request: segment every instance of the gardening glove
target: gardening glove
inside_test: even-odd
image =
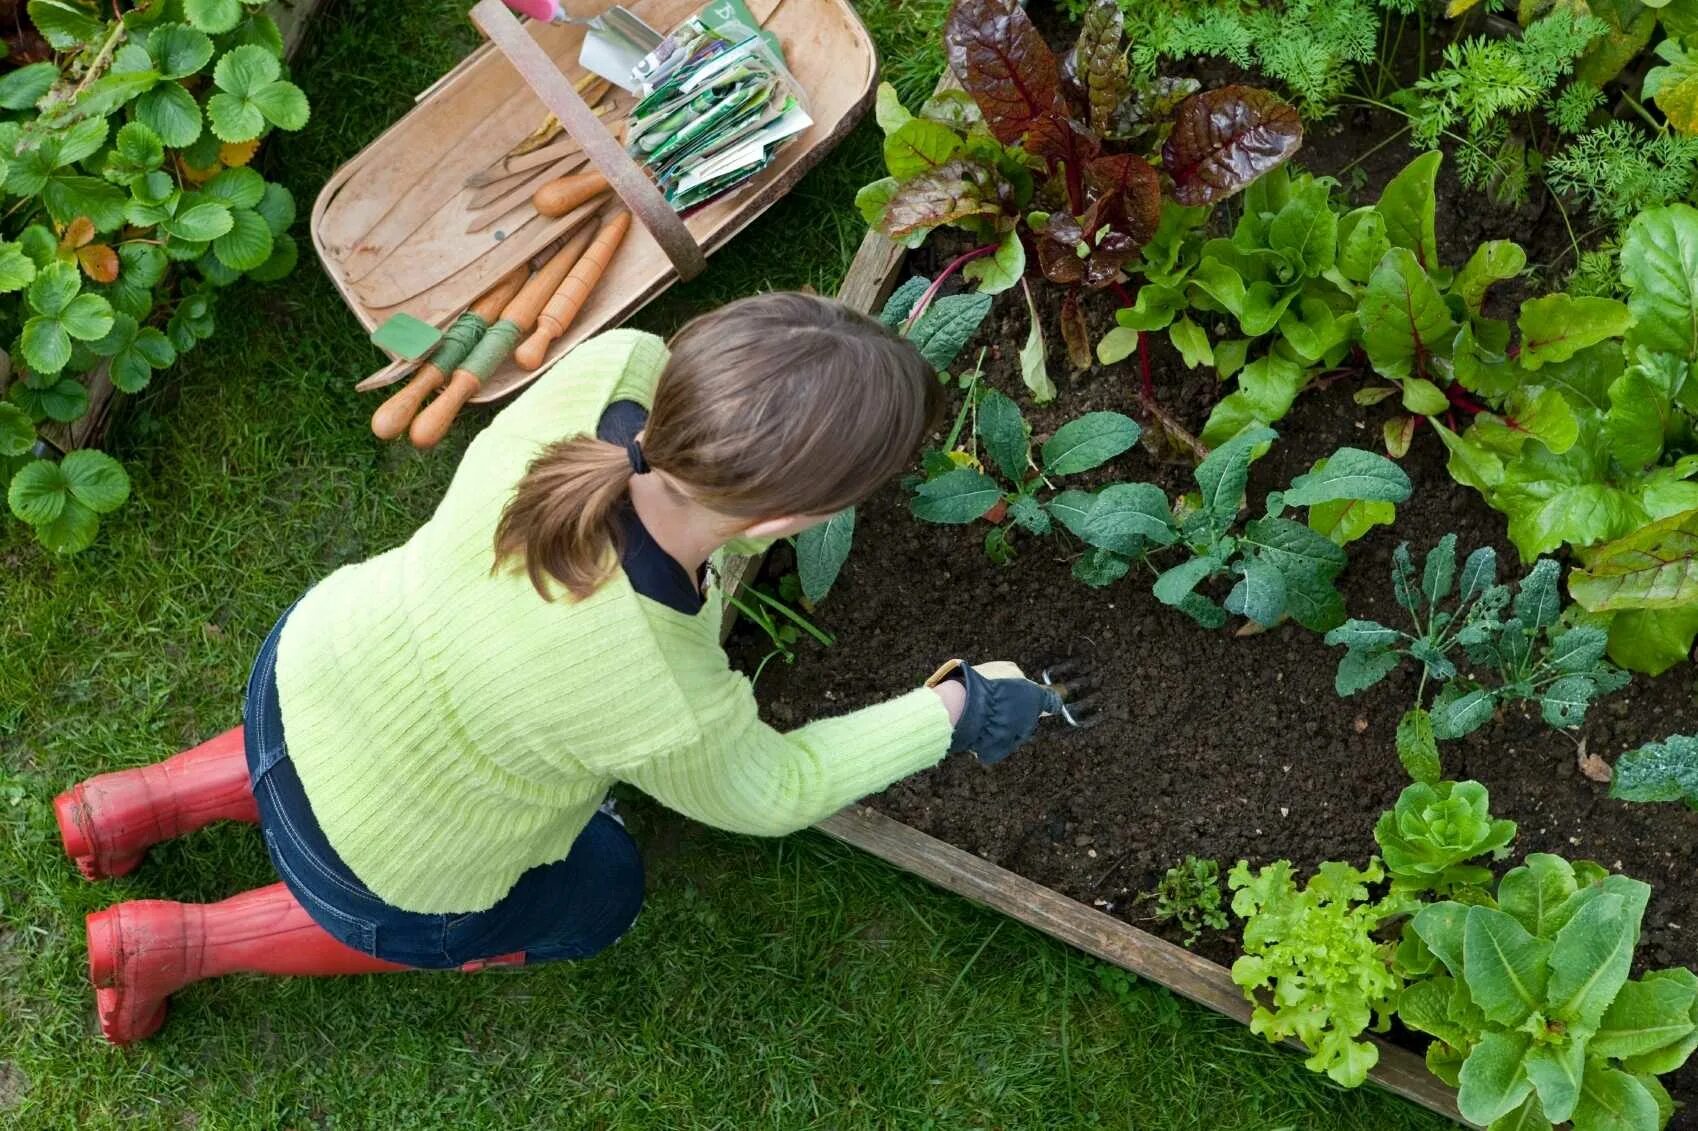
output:
[[[1031,739],[1041,718],[1055,714],[1074,726],[1085,725],[1085,716],[1068,701],[1087,689],[1077,681],[1069,687],[1056,678],[1061,669],[1050,669],[1043,673],[1042,682],[1031,681],[1014,663],[995,662],[975,667],[953,659],[938,669],[925,685],[932,687],[949,680],[962,683],[965,693],[964,707],[953,731],[950,752],[970,752],[986,766],[997,763]]]

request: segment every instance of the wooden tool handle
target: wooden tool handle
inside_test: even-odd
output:
[[[411,444],[420,449],[431,449],[445,437],[462,407],[481,387],[477,377],[463,368],[454,373],[447,387],[413,419],[408,433]]]
[[[541,215],[552,217],[560,217],[609,187],[605,176],[598,172],[587,172],[557,178],[548,182],[536,190],[532,197],[532,203]]]
[[[600,279],[629,229],[632,214],[621,209],[606,220],[539,316],[533,334],[515,350],[515,360],[525,369],[534,370],[541,366],[552,343],[565,333]]]
[[[404,387],[383,402],[373,414],[371,424],[374,435],[383,440],[394,440],[406,431],[426,397],[443,383],[447,376],[439,366],[431,361],[426,361]],[[495,319],[522,287],[528,275],[528,266],[521,263],[476,300],[469,309],[486,324]]]
[[[538,315],[595,237],[598,229],[586,223],[524,285],[502,311],[500,317],[515,324],[523,334],[534,328]]]
[[[374,435],[383,440],[393,440],[400,436],[414,419],[424,399],[444,382],[446,375],[435,364],[427,362],[419,368],[415,374],[402,388],[387,399],[375,410],[371,419],[371,428]]]

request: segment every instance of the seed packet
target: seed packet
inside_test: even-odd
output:
[[[632,112],[627,133],[627,151],[647,169],[667,199],[679,212],[692,209],[748,180],[769,164],[777,149],[812,126],[800,86],[789,71],[776,37],[761,30],[741,0],[716,0],[671,33],[633,72],[641,97]]]

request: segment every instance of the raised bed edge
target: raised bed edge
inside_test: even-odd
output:
[[[97,445],[103,440],[118,393],[110,380],[108,367],[102,363],[88,374],[89,409],[83,416],[68,424],[45,423],[39,427],[40,435],[62,453]],[[278,24],[284,40],[286,57],[292,57],[303,42],[310,19],[332,0],[274,0],[269,10]]]
[[[1225,967],[869,808],[856,804],[816,824],[816,830],[967,898],[1247,1025],[1252,1009]],[[1429,1073],[1421,1056],[1369,1035],[1381,1054],[1369,1077],[1374,1084],[1465,1126],[1453,1090]],[[837,292],[840,300],[865,312],[876,312],[893,289],[907,252],[875,230],[868,230]],[[761,558],[738,556],[725,559],[720,582],[728,597],[757,572]],[[733,628],[738,614],[727,598],[721,629],[722,643]],[[946,71],[938,90],[956,85],[953,75]]]

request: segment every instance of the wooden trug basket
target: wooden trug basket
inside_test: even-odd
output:
[[[487,42],[423,95],[409,112],[334,174],[316,199],[311,218],[311,238],[325,270],[362,324],[371,329],[398,311],[444,327],[500,277],[547,246],[561,231],[563,221],[537,216],[526,207],[515,221],[467,233],[473,189],[464,187],[467,177],[492,165],[536,128],[549,110],[503,54]],[[804,90],[813,127],[778,151],[771,164],[749,183],[693,212],[683,223],[704,253],[713,253],[779,199],[855,125],[871,104],[877,79],[876,48],[847,0],[747,0],[750,11],[781,42],[789,67]],[[568,332],[554,343],[542,367],[530,372],[508,360],[472,399],[481,403],[505,397],[535,378],[555,359],[587,337],[619,324],[677,280],[678,273],[653,235],[637,223]],[[577,61],[584,34],[581,26],[528,23],[525,28],[569,81],[584,76]],[[626,5],[653,27],[668,31],[700,9],[705,0],[630,0]],[[410,365],[398,362],[358,383],[361,390],[388,385],[406,376]],[[615,89],[620,102],[607,121],[615,126],[629,110],[631,97]],[[448,263],[466,264],[433,284]]]

